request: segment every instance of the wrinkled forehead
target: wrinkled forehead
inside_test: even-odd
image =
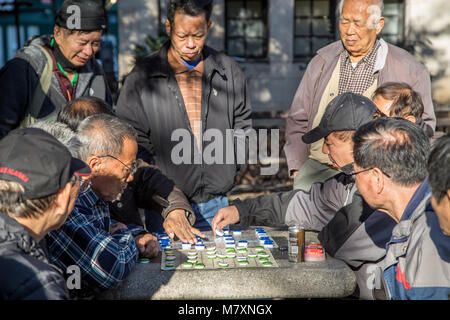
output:
[[[343,6],[341,14],[342,17],[351,18],[358,18],[356,17],[362,18],[366,18],[369,14],[370,9],[368,8],[372,6],[371,1],[367,0],[345,0]]]

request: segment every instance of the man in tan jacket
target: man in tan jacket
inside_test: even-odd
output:
[[[289,174],[294,178],[294,189],[309,190],[312,183],[324,181],[338,172],[329,167],[329,160],[321,152],[323,139],[309,146],[302,142],[301,138],[305,133],[318,126],[326,106],[336,96],[348,91],[366,96],[370,98],[378,86],[386,82],[406,82],[420,95],[424,104],[424,113],[422,117],[431,132],[434,132],[436,121],[431,98],[430,77],[424,66],[420,64],[406,51],[390,44],[378,37],[384,25],[385,19],[382,15],[383,5],[383,0],[342,0],[340,4],[340,12],[339,27],[341,39],[319,50],[308,66],[296,93],[291,106],[286,126],[286,144],[284,149],[288,163]]]

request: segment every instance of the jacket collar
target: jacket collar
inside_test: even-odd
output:
[[[414,221],[418,219],[424,212],[428,204],[429,200],[431,196],[431,191],[428,182],[428,178],[426,178],[419,186],[413,195],[404,211],[402,216],[399,222],[396,227],[394,227],[392,235],[392,242],[401,242],[405,241],[410,234]]]
[[[172,73],[171,68],[168,62],[168,50],[170,46],[170,39],[164,43],[164,45],[155,53],[157,61],[154,68],[149,68],[149,77],[159,77],[157,76],[168,77]],[[204,72],[208,72],[207,75],[212,74],[212,71],[217,71],[223,78],[225,75],[225,71],[226,69],[223,65],[218,59],[217,52],[208,46],[204,46],[203,50],[204,68]]]
[[[317,54],[323,58],[327,62],[336,61],[339,57],[343,50],[345,50],[341,40],[338,40],[321,49],[317,51]],[[379,40],[380,46],[378,49],[377,56],[375,62],[374,69],[374,73],[383,69],[386,63],[388,52],[388,44],[384,40],[380,38]]]
[[[25,253],[34,257],[40,260],[47,260],[45,253],[40,246],[28,232],[25,228],[14,219],[5,214],[0,213],[0,243],[15,243],[19,249]]]

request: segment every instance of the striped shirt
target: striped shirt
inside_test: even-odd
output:
[[[194,134],[198,143],[200,138],[200,128],[199,124],[201,120],[202,88],[202,77],[204,69],[203,57],[194,69],[190,71],[187,66],[183,64],[179,57],[173,51],[172,46],[168,51],[168,61],[173,71],[182,95],[187,115],[189,119],[191,130]]]
[[[126,229],[121,229],[110,235],[110,229],[111,221],[108,204],[102,200],[89,188],[87,191],[79,194],[74,208],[64,224],[60,229],[50,232],[47,238],[51,262],[66,272],[69,266],[75,265],[79,267],[81,272],[81,289],[89,289],[96,293],[106,289],[113,288],[126,278],[134,266],[139,256],[138,250],[133,237],[143,231],[142,227],[131,225]]]

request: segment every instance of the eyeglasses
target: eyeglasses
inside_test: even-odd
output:
[[[372,167],[358,171],[355,171],[354,167],[354,163],[351,163],[341,168],[341,171],[345,174],[349,176],[357,175],[357,174],[368,171],[374,169],[374,167]],[[379,169],[381,172],[389,178],[391,178],[391,176],[383,171],[384,170]]]
[[[83,193],[87,191],[89,189],[91,185],[91,181],[89,180],[83,180],[83,177],[81,176],[77,176],[79,181],[79,193]]]
[[[137,166],[136,162],[133,162],[132,166],[131,164],[131,167],[127,165],[122,161],[116,157],[111,155],[99,155],[96,157],[101,158],[105,158],[107,157],[112,158],[118,161],[126,168],[128,172],[127,176],[135,174],[137,170]]]

